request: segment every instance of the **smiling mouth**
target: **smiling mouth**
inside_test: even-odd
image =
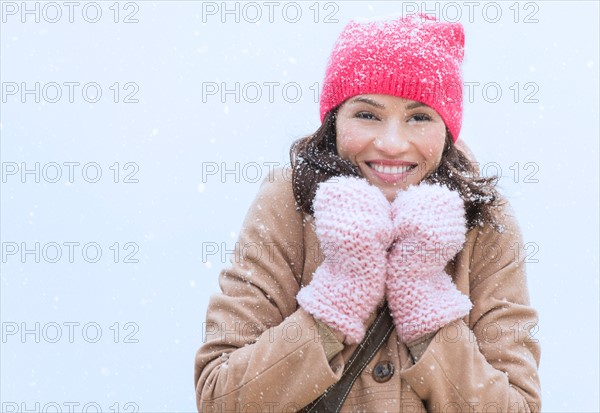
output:
[[[383,165],[367,162],[365,162],[368,167],[381,174],[394,175],[403,174],[410,171],[414,169],[418,165],[413,165],[393,166]]]

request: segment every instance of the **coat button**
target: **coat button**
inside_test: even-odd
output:
[[[379,383],[383,383],[389,381],[394,373],[394,367],[392,363],[388,361],[382,361],[377,364],[374,368],[372,374],[375,381]]]

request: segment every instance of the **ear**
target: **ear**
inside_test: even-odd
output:
[[[467,158],[470,162],[472,162],[475,167],[477,174],[481,173],[480,172],[479,166],[475,155],[465,141],[462,138],[458,140],[455,143],[456,148],[462,152]]]

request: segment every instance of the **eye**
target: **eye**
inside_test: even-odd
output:
[[[409,122],[413,120],[417,122],[431,121],[431,117],[429,115],[425,114],[414,114],[409,120]]]
[[[373,113],[365,111],[360,111],[355,114],[355,117],[362,119],[374,120],[378,118],[373,114]]]

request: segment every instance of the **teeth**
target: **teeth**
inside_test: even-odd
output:
[[[380,173],[387,174],[399,174],[404,173],[411,169],[412,169],[413,166],[386,166],[375,164],[369,164],[369,166],[375,170]]]

